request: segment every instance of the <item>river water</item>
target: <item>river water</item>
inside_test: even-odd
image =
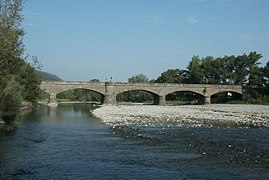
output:
[[[19,128],[13,133],[0,136],[0,179],[269,179],[269,128],[250,128],[228,127],[197,128],[183,127],[173,127],[165,128],[160,126],[148,127],[137,125],[122,126],[112,128],[104,124],[99,120],[91,116],[89,112],[89,105],[62,105],[56,108],[40,107],[36,110],[21,117]]]

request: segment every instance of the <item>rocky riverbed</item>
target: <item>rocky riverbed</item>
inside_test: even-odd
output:
[[[103,106],[97,109],[92,112],[94,116],[101,119],[104,123],[113,126],[135,124],[146,126],[180,126],[184,125],[196,127],[229,126],[252,127],[269,127],[269,106],[263,105],[241,105],[219,104],[212,104],[210,105],[194,105],[172,106],[157,106],[137,105],[133,105]]]

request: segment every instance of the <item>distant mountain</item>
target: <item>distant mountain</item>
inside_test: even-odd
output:
[[[41,71],[36,71],[39,77],[41,77],[42,81],[64,81],[56,75]]]

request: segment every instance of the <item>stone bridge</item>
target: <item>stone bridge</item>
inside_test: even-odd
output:
[[[148,84],[126,83],[113,83],[109,82],[103,83],[81,82],[76,82],[54,81],[42,81],[40,87],[42,90],[49,94],[49,104],[47,105],[53,106],[57,106],[57,100],[56,95],[60,93],[68,90],[77,89],[84,89],[96,92],[102,95],[102,102],[100,103],[107,104],[117,104],[117,98],[116,100],[117,95],[128,91],[139,90],[145,91],[150,93],[154,95],[154,104],[161,105],[165,105],[166,101],[166,95],[176,92],[185,91],[193,92],[199,94],[204,97],[205,104],[211,104],[211,96],[223,92],[231,92],[235,93],[242,94],[242,86],[238,85],[221,85],[199,84],[162,84],[156,83]]]

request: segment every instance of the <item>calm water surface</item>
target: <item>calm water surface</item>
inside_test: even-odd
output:
[[[173,127],[146,127],[137,125],[123,126],[112,128],[103,124],[97,119],[90,115],[88,105],[63,105],[55,109],[42,106],[35,111],[21,117],[19,128],[12,134],[0,136],[0,179],[268,179],[269,175],[269,128],[241,128],[235,127],[231,128],[225,127],[203,128]]]

